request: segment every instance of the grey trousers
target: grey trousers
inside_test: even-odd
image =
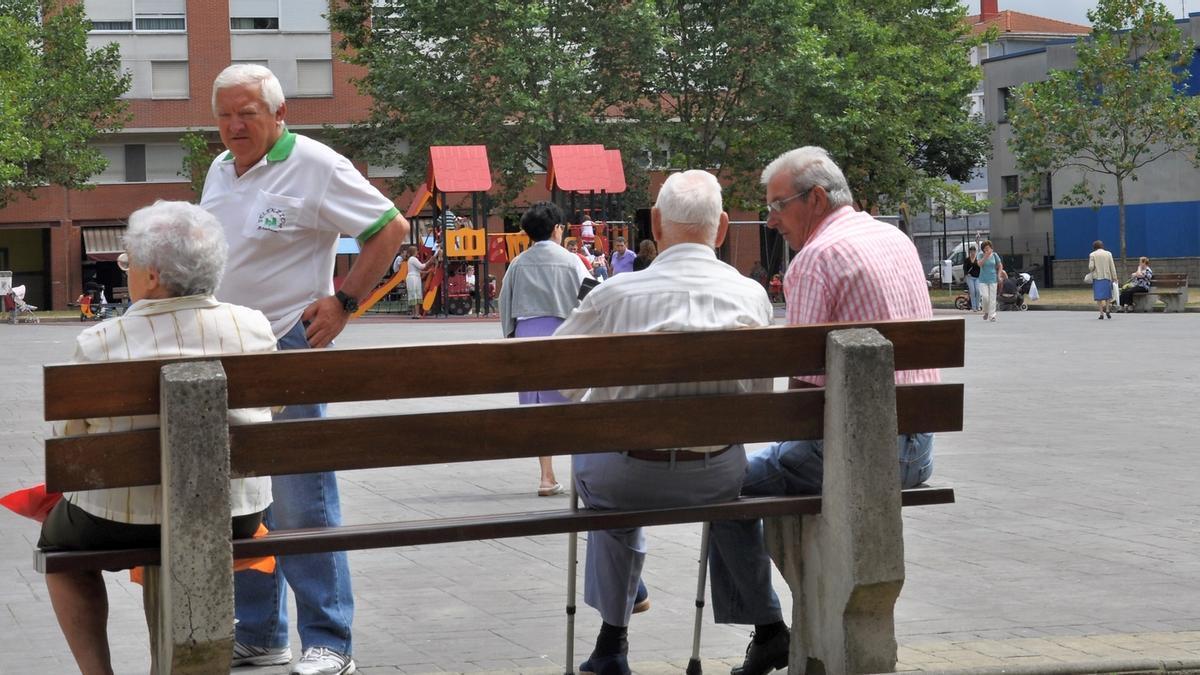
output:
[[[650,461],[631,458],[622,453],[604,453],[577,455],[573,458],[576,488],[584,504],[591,509],[629,509],[686,506],[732,500],[738,497],[745,472],[746,458],[743,446],[735,445],[716,457],[682,462]],[[589,532],[585,566],[584,601],[599,611],[604,622],[617,626],[628,626],[646,552],[646,543],[641,527]]]

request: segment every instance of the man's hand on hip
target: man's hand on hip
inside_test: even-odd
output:
[[[312,303],[303,312],[301,319],[306,325],[306,338],[312,348],[323,348],[329,346],[345,327],[351,315],[345,311],[340,301],[334,296],[327,296]]]

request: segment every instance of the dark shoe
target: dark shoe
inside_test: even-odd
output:
[[[635,603],[632,609],[632,614],[642,613],[649,610],[651,605],[648,595],[648,590],[643,581],[639,580],[638,588],[635,597]]]
[[[593,655],[579,666],[580,675],[631,675],[626,654],[617,654],[615,655],[597,656]]]
[[[731,670],[731,675],[762,675],[788,666],[790,639],[790,631],[785,630],[778,633],[765,643],[759,644],[753,641],[748,645],[744,662],[741,667],[736,667]]]
[[[1106,311],[1106,316],[1109,320],[1110,319],[1112,318],[1111,313],[1111,311]]]

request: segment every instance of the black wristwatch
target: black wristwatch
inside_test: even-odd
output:
[[[338,290],[335,294],[336,299],[340,302],[344,311],[348,313],[353,313],[357,311],[359,307],[358,300],[340,290]]]

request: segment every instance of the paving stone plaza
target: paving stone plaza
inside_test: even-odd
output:
[[[934,484],[954,486],[959,503],[905,511],[906,583],[896,608],[901,670],[957,672],[977,668],[1024,672],[1085,672],[1076,666],[1103,659],[1106,671],[1200,668],[1200,456],[1194,445],[1200,361],[1194,352],[1200,314],[1117,316],[1101,323],[1092,312],[1002,313],[992,325],[967,316],[967,368],[945,372],[945,380],[966,382],[965,431],[936,438]],[[362,673],[489,672],[563,672],[566,535],[350,553],[357,601],[354,655]],[[567,504],[567,497],[537,498],[537,466],[533,459],[344,473],[339,477],[347,523],[540,509]],[[0,326],[0,494],[43,481],[41,364],[68,361],[80,323]],[[37,524],[0,512],[0,673],[76,673],[51,609],[43,580],[31,567]],[[654,606],[630,625],[630,661],[635,673],[682,673],[690,651],[699,525],[652,528],[645,576]],[[350,324],[338,348],[491,339],[500,334],[496,322],[367,321]],[[118,673],[146,673],[149,657],[139,589],[122,574],[108,574],[114,661]],[[741,660],[750,629],[712,625],[705,623],[702,652],[709,675],[722,675]],[[599,625],[597,613],[579,602],[575,664],[587,656]],[[330,407],[333,415],[434,409],[422,400]],[[461,408],[517,405],[515,393],[456,400]],[[286,673],[285,667],[239,670],[254,675]],[[555,468],[565,481],[570,462],[558,457]],[[430,377],[470,378],[469,369]],[[397,429],[397,436],[420,435],[421,429]],[[595,425],[620,425],[620,420],[596,419]]]

